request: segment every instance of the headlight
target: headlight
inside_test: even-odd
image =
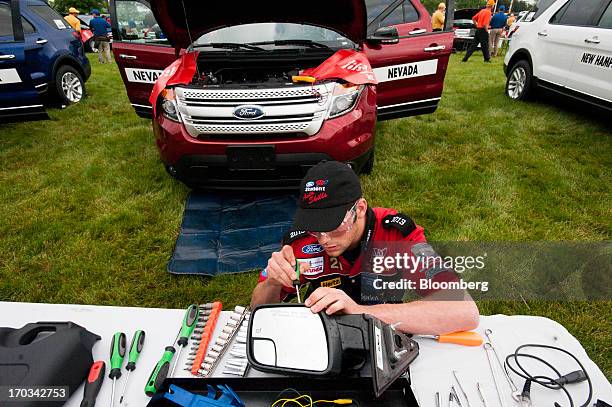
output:
[[[330,108],[328,118],[332,118],[340,116],[347,113],[354,108],[359,97],[365,86],[363,85],[341,84],[337,84],[334,89]]]
[[[177,107],[173,90],[169,89],[164,89],[161,94],[162,97],[161,102],[162,113],[164,117],[173,121],[180,122],[180,118]]]

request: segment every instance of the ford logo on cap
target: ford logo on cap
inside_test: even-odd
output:
[[[323,249],[321,245],[317,244],[311,244],[307,245],[302,248],[302,252],[305,254],[317,254],[323,252]]]
[[[234,108],[233,113],[234,117],[243,120],[253,120],[258,119],[264,116],[264,112],[261,107],[253,105],[242,105]]]

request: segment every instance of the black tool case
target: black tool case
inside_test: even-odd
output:
[[[207,385],[223,384],[229,386],[236,392],[247,407],[269,407],[276,400],[280,398],[293,398],[299,395],[293,391],[282,391],[289,389],[295,389],[301,393],[310,395],[314,400],[321,399],[327,400],[341,398],[349,398],[357,401],[351,406],[368,407],[419,407],[411,389],[409,379],[405,377],[398,378],[379,398],[375,398],[372,386],[372,379],[367,377],[351,378],[338,377],[333,378],[286,377],[222,378],[218,377],[205,379],[189,378],[170,378],[165,381],[161,389],[149,402],[148,407],[176,407],[176,404],[163,398],[171,383],[195,394],[205,395],[207,391]]]
[[[93,361],[91,351],[96,341],[100,340],[99,336],[72,322],[39,322],[28,324],[19,329],[0,327],[0,388],[6,393],[7,388],[25,388],[37,386],[45,388],[53,386],[66,387],[68,391],[68,395],[72,395],[78,387],[86,378]],[[0,404],[12,407],[53,407],[65,405],[65,400],[35,399],[5,402]]]

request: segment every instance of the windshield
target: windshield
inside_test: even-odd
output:
[[[265,49],[284,48],[303,48],[307,47],[307,42],[317,43],[333,49],[348,48],[355,48],[356,46],[353,42],[340,34],[332,30],[320,27],[310,25],[290,23],[258,23],[256,24],[247,24],[223,28],[204,34],[193,43],[195,47],[213,43],[223,43],[248,44],[257,43],[258,46]],[[286,43],[278,44],[274,44],[275,41],[286,41]],[[303,44],[293,40],[306,40]]]

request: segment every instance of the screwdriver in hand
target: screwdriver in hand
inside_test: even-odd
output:
[[[109,378],[113,380],[111,397],[110,402],[111,407],[114,405],[114,396],[116,381],[118,379],[121,377],[121,369],[126,350],[126,336],[123,332],[118,332],[114,334],[111,344],[110,355],[110,361],[111,369],[109,374]]]
[[[181,328],[178,337],[178,351],[170,376],[173,376],[174,373],[180,358],[181,353],[183,348],[187,346],[190,337],[193,331],[198,320],[199,314],[199,309],[197,304],[191,304],[188,308],[185,314]]]
[[[292,282],[294,287],[296,288],[296,292],[297,300],[298,303],[301,303],[300,292],[300,265],[299,261],[296,260],[295,269],[296,275],[296,279]]]
[[[126,366],[127,374],[124,384],[119,403],[121,405],[125,394],[131,371],[136,370],[136,363],[144,346],[145,334],[144,330],[137,330],[135,333],[131,343],[128,362]]]

